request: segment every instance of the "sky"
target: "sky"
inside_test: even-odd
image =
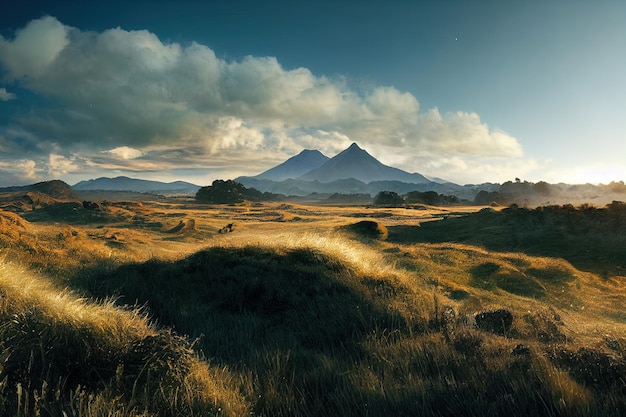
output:
[[[200,185],[243,175],[257,175],[305,149],[318,149],[330,158],[354,142],[387,165],[462,184],[507,181],[519,178],[533,182],[602,183],[626,180],[626,0],[510,0],[356,1],[298,0],[265,2],[248,0],[212,1],[21,1],[0,2],[0,187],[61,178],[71,185],[90,178],[124,176],[163,181],[186,180]]]

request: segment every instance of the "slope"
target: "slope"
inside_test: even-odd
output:
[[[3,356],[0,371],[0,414],[5,416],[134,416],[172,417],[182,415],[245,415],[248,407],[237,391],[234,383],[227,387],[228,373],[221,369],[213,368],[199,359],[190,342],[166,329],[159,329],[147,320],[145,312],[139,309],[115,306],[112,301],[90,302],[68,291],[55,288],[47,279],[12,264],[0,260],[0,291],[2,298],[0,305],[0,348]]]
[[[76,196],[69,185],[60,180],[50,180],[29,185],[8,187],[0,188],[0,193],[15,193],[17,192],[22,193],[35,192],[47,195],[56,199],[63,200],[71,200],[76,198]]]
[[[74,185],[72,189],[81,191],[88,190],[123,191],[148,192],[184,192],[195,193],[200,187],[194,184],[182,181],[177,181],[168,183],[157,181],[153,181],[140,179],[136,179],[123,176],[113,178],[103,177],[80,182]]]
[[[300,180],[311,181],[317,181],[325,183],[340,179],[345,179],[354,178],[367,184],[373,181],[398,181],[417,184],[430,183],[430,181],[420,174],[411,174],[397,168],[387,166],[383,164],[362,149],[355,142],[351,146],[326,162],[321,166],[299,177]]]
[[[130,264],[105,273],[83,272],[74,282],[97,297],[123,295],[122,301],[145,303],[159,321],[174,327],[178,332],[200,337],[199,346],[212,361],[241,375],[244,392],[253,402],[255,415],[325,416],[330,415],[518,416],[541,415],[620,416],[626,411],[622,389],[626,370],[626,343],[623,317],[624,289],[578,271],[564,261],[513,254],[499,254],[464,245],[392,245],[367,238],[361,243],[335,237],[299,234],[253,240],[247,235],[244,246],[228,240],[176,262],[152,261],[142,264]]]
[[[304,150],[297,155],[290,158],[284,162],[252,178],[273,180],[274,181],[281,181],[290,178],[296,178],[323,165],[323,164],[330,159],[317,150]]]

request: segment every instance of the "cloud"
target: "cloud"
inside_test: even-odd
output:
[[[126,146],[117,147],[109,150],[103,151],[104,152],[115,156],[119,158],[127,160],[131,159],[135,159],[143,155],[143,152],[140,150],[132,148]]]
[[[51,173],[76,172],[82,166],[109,168],[113,166],[138,169],[179,164],[190,168],[223,165],[221,161],[228,161],[230,171],[241,170],[242,160],[251,169],[257,166],[262,170],[281,158],[292,156],[304,148],[319,149],[331,156],[354,140],[364,147],[383,147],[416,161],[425,151],[434,160],[455,156],[459,158],[523,157],[522,147],[513,136],[485,125],[477,114],[460,112],[441,114],[437,108],[422,110],[414,95],[388,86],[379,86],[366,91],[356,91],[345,79],[314,76],[307,68],[286,69],[273,57],[246,57],[240,60],[221,59],[207,46],[194,42],[187,45],[164,42],[147,30],[129,31],[119,28],[96,32],[84,31],[64,25],[52,16],[30,22],[11,39],[0,38],[0,64],[7,79],[45,99],[37,102],[37,111],[18,114],[8,126],[0,126],[0,132],[12,145],[8,147],[33,153],[33,159]],[[411,171],[421,168],[415,164]]]
[[[56,154],[49,154],[49,160],[47,170],[50,177],[56,178],[60,177],[64,175],[72,172],[78,170],[78,165],[73,162],[71,158],[66,158],[65,156]]]
[[[439,152],[471,155],[519,157],[523,155],[522,147],[517,140],[503,131],[495,130],[490,130],[486,124],[481,122],[480,118],[476,113],[456,112],[442,116],[437,108],[432,108],[420,117],[420,142],[430,150]]]
[[[0,176],[4,181],[0,186],[19,185],[36,182],[40,172],[35,161],[26,159],[19,159],[12,161],[4,161],[0,160]]]
[[[7,91],[6,88],[0,88],[0,101],[7,101],[14,100],[16,97],[16,95]]]
[[[29,22],[26,27],[16,33],[15,38],[11,41],[6,40],[0,36],[0,61],[9,72],[9,78],[16,79],[41,76],[47,71],[47,67],[54,61],[57,56],[68,44],[67,32],[68,28],[53,17],[48,16]]]

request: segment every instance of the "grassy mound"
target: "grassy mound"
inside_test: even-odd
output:
[[[357,236],[368,239],[374,239],[383,240],[387,239],[388,235],[388,231],[387,227],[375,221],[369,220],[364,220],[353,224],[348,225],[343,227],[343,229],[356,235]]]
[[[0,210],[0,242],[6,241],[7,247],[11,241],[17,239],[21,233],[25,231],[28,226],[28,222],[21,217],[17,214],[11,212],[5,211]]]
[[[168,331],[158,329],[150,324],[141,310],[115,307],[112,302],[92,303],[78,298],[71,293],[58,291],[47,282],[10,264],[0,265],[0,347],[2,366],[0,370],[0,414],[8,416],[112,416],[243,415],[246,411],[246,404],[232,387],[228,387],[229,377],[225,371],[213,369],[199,359],[187,340]]]
[[[299,244],[285,238],[283,244],[258,242],[244,246],[213,247],[178,261],[156,261],[125,265],[109,271],[84,271],[74,283],[97,297],[117,296],[121,302],[143,302],[161,324],[172,326],[177,332],[199,337],[198,346],[210,360],[240,377],[241,387],[255,415],[323,416],[330,415],[520,416],[541,415],[620,416],[626,412],[622,383],[625,379],[626,347],[619,321],[595,321],[568,304],[583,292],[593,298],[597,296],[586,284],[578,290],[576,271],[565,263],[511,254],[496,255],[477,248],[454,246],[419,246],[391,248],[382,255],[364,245],[311,237]],[[502,328],[478,327],[476,321],[495,316],[507,319]],[[601,300],[589,310],[604,308]],[[607,337],[588,336],[604,331]],[[587,360],[595,361],[593,366],[584,367]],[[567,308],[555,310],[554,302]],[[512,272],[518,274],[509,284]]]

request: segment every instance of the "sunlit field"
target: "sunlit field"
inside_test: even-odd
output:
[[[6,203],[0,214],[0,414],[10,416],[245,416],[460,416],[626,416],[626,280],[621,246],[625,224],[619,204],[606,211],[591,212],[570,229],[555,219],[562,213],[555,209],[539,229],[537,213],[475,207],[411,207],[319,206],[284,203],[245,203],[234,205],[200,205],[189,200],[101,202],[91,208],[76,202],[50,202],[17,209]],[[599,260],[597,252],[573,251],[607,219],[610,214],[612,232],[600,233],[611,259]],[[572,208],[567,218],[582,213],[583,208]]]

